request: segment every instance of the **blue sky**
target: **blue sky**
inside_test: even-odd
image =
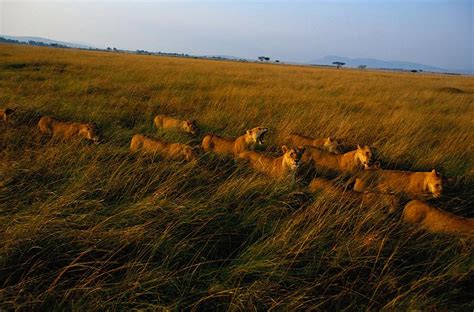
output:
[[[100,47],[108,46],[132,50],[139,49],[196,54],[219,54],[253,58],[259,55],[267,55],[273,58],[288,61],[308,61],[328,55],[337,55],[355,58],[365,57],[416,62],[452,69],[464,69],[473,70],[474,40],[473,22],[474,14],[473,1],[442,0],[342,1],[187,1],[183,0],[167,1],[114,1],[110,0],[94,1],[73,0],[69,1],[10,1],[0,0],[0,34],[23,36],[37,36],[66,41],[87,43]]]

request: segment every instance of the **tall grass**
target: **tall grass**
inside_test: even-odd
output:
[[[328,69],[212,61],[16,46],[0,45],[0,107],[19,106],[14,125],[0,125],[0,309],[41,310],[114,310],[143,309],[166,310],[405,310],[473,310],[474,250],[471,238],[429,234],[413,230],[399,221],[401,212],[388,216],[378,205],[363,209],[357,202],[323,193],[309,194],[303,185],[273,181],[233,161],[205,154],[195,163],[184,163],[129,154],[128,143],[134,133],[148,133],[166,140],[199,144],[197,140],[180,133],[153,130],[152,119],[158,113],[197,120],[205,131],[233,137],[256,125],[269,126],[268,151],[274,152],[286,132],[294,131],[315,137],[332,136],[349,145],[361,143],[375,147],[385,167],[415,170],[437,169],[463,183],[447,189],[446,195],[435,204],[449,211],[472,217],[474,174],[473,168],[474,86],[472,77]],[[46,113],[65,120],[96,121],[106,142],[97,146],[80,141],[54,142],[37,134],[36,121]]]

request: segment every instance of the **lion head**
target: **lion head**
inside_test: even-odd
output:
[[[426,174],[425,179],[425,184],[428,190],[432,195],[435,199],[441,196],[442,190],[442,178],[441,174],[434,169],[432,171]]]
[[[324,148],[328,151],[335,154],[340,154],[340,145],[338,141],[337,140],[333,140],[331,137],[327,137],[329,138],[324,139]]]
[[[260,127],[256,127],[252,129],[246,131],[247,142],[251,142],[255,143],[260,144],[260,145],[264,143],[264,137],[267,132],[268,132],[268,128]]]
[[[356,151],[355,158],[360,161],[361,164],[366,168],[371,165],[373,157],[373,154],[369,146],[366,146],[362,147],[359,145],[357,145],[357,149]]]
[[[199,133],[199,129],[197,125],[195,120],[186,120],[188,121],[184,121],[184,131],[193,134],[191,135],[196,135]]]
[[[79,132],[79,133],[87,139],[95,143],[96,144],[98,144],[100,140],[98,133],[97,128],[95,124],[85,124],[84,126],[83,124]]]
[[[284,161],[292,170],[296,170],[297,168],[300,164],[301,158],[304,152],[305,148],[288,147],[285,145],[283,145],[282,148]]]

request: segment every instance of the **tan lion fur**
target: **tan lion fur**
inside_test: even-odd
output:
[[[354,190],[358,192],[362,192],[368,190],[376,190],[385,193],[402,193],[407,195],[412,198],[416,198],[422,196],[431,194],[435,198],[440,197],[442,192],[442,176],[433,169],[431,172],[415,172],[392,170],[380,170],[371,170],[359,173],[355,179]]]
[[[253,151],[245,151],[237,155],[242,159],[248,160],[252,168],[269,176],[276,178],[276,179],[293,178],[299,165],[300,160],[303,150],[293,147],[288,148],[286,145],[282,146],[283,155],[277,158]]]
[[[38,123],[38,127],[41,134],[49,134],[56,138],[67,139],[71,139],[77,137],[81,137],[85,139],[93,142],[98,143],[100,139],[97,133],[97,131],[95,124],[86,123],[66,122],[62,122],[48,116],[42,116]]]
[[[204,137],[201,146],[203,150],[207,152],[212,151],[218,154],[230,155],[234,154],[236,155],[244,151],[254,151],[257,144],[263,144],[263,140],[264,136],[268,130],[268,128],[260,127],[256,127],[246,131],[246,133],[239,137],[234,140],[221,137],[217,135],[213,134],[209,134]]]
[[[316,139],[294,133],[290,133],[287,137],[286,141],[291,145],[299,147],[302,147],[306,145],[320,148],[334,154],[340,154],[340,147],[338,142],[330,137],[322,139]]]
[[[302,158],[302,163],[313,165],[316,170],[330,170],[340,172],[353,172],[359,169],[369,166],[372,160],[373,156],[371,149],[367,146],[362,147],[358,146],[357,149],[346,153],[337,155],[314,147],[307,146]]]
[[[190,161],[194,161],[196,158],[193,148],[185,144],[177,143],[170,143],[150,138],[144,135],[136,134],[131,138],[130,149],[133,153],[138,151],[145,154],[154,154],[159,155],[163,157],[173,159]]]
[[[394,213],[400,208],[400,200],[397,196],[393,195],[370,192],[358,193],[351,190],[346,190],[341,186],[328,179],[318,177],[313,179],[308,186],[308,190],[313,193],[321,192],[322,191],[334,197],[336,197],[353,202],[358,202],[365,207],[375,206],[387,208],[389,213]]]
[[[187,133],[189,133],[193,135],[197,135],[199,133],[199,129],[196,124],[197,123],[193,120],[181,120],[170,117],[163,115],[157,115],[154,119],[154,124],[156,128],[167,129],[179,129]]]
[[[417,225],[422,229],[430,232],[437,233],[462,234],[474,235],[474,218],[463,218],[434,207],[425,202],[417,200],[413,200],[406,205],[403,212],[403,222]]]

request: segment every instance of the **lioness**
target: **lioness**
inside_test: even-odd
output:
[[[360,192],[370,189],[374,189],[384,193],[402,193],[414,198],[425,195],[430,194],[435,198],[440,197],[442,192],[442,178],[440,174],[433,169],[431,172],[415,172],[392,170],[372,170],[359,173],[356,177],[353,190]]]
[[[5,123],[9,123],[11,120],[11,116],[15,113],[16,109],[17,108],[7,108],[5,109],[0,109],[0,119],[2,119]]]
[[[140,134],[137,134],[132,137],[130,145],[130,150],[133,152],[139,151],[145,154],[156,154],[168,158],[180,160],[193,161],[197,158],[193,150],[193,148],[185,144],[177,143],[170,143],[150,138]]]
[[[315,147],[306,146],[306,149],[302,157],[302,162],[308,164],[312,164],[316,170],[327,170],[341,172],[352,172],[358,169],[369,166],[372,161],[373,155],[371,150],[368,146],[360,147],[358,144],[357,149],[346,153],[338,155],[320,149]]]
[[[163,115],[157,115],[154,119],[154,124],[156,128],[169,129],[179,129],[187,133],[189,133],[193,135],[197,135],[199,132],[199,130],[194,120],[180,120],[170,117]]]
[[[218,154],[227,154],[229,155],[234,154],[236,155],[242,152],[247,150],[251,151],[255,150],[256,144],[263,144],[264,140],[264,137],[268,130],[268,128],[260,127],[256,127],[247,131],[244,135],[240,136],[235,140],[223,138],[217,135],[213,134],[209,134],[204,137],[201,146],[204,151],[213,151]]]
[[[417,200],[413,200],[406,205],[403,212],[403,221],[407,223],[416,224],[421,228],[427,231],[432,232],[458,234],[465,234],[474,235],[474,218],[463,218],[436,208],[422,201]]]
[[[320,191],[324,191],[329,193],[333,195],[340,195],[343,191],[343,189],[336,184],[330,180],[324,178],[318,177],[314,178],[313,178],[308,186],[309,191],[315,193]]]
[[[354,192],[350,190],[345,190],[342,186],[338,185],[332,181],[324,178],[317,177],[312,180],[308,186],[309,192],[316,193],[322,191],[326,192],[332,196],[337,196],[343,199],[358,202],[365,207],[375,206],[387,208],[389,213],[393,213],[397,211],[399,207],[399,198],[396,196],[387,194],[383,194],[374,192],[365,192],[362,194]]]
[[[39,120],[38,125],[39,131],[43,134],[52,134],[52,136],[56,138],[69,139],[76,137],[82,137],[97,144],[98,144],[100,139],[97,133],[97,130],[95,124],[87,123],[63,122],[57,120],[48,116],[44,116]]]
[[[305,136],[294,133],[290,133],[287,138],[288,144],[300,147],[302,147],[305,145],[311,146],[318,147],[334,154],[340,154],[340,147],[338,142],[330,137],[323,139],[315,139]]]
[[[287,178],[288,177],[293,178],[299,164],[304,149],[299,149],[295,147],[288,148],[286,145],[282,146],[283,155],[277,158],[269,156],[253,151],[245,151],[238,154],[238,157],[249,161],[251,166],[256,170],[264,173],[272,177],[279,179]]]

